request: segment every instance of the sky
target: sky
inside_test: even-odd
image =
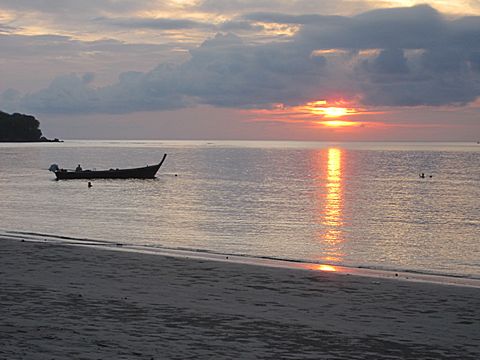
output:
[[[74,0],[0,0],[0,111],[32,114],[37,117],[46,136],[68,139],[179,139],[363,141],[480,141],[480,0],[433,1],[293,0]]]

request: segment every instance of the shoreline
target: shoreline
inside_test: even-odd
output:
[[[139,253],[162,256],[167,256],[232,263],[288,269],[294,269],[317,272],[332,272],[342,275],[348,275],[368,277],[374,279],[389,279],[401,281],[421,282],[453,286],[462,286],[480,288],[480,279],[469,277],[445,274],[438,274],[424,273],[417,271],[399,270],[377,269],[365,267],[357,267],[323,263],[316,263],[305,261],[243,255],[215,253],[207,250],[195,251],[195,250],[125,244],[119,242],[115,243],[103,240],[85,239],[79,239],[71,237],[24,232],[6,231],[6,233],[0,233],[0,240],[5,239],[36,242],[74,246],[94,247],[100,250],[108,250]]]
[[[383,279],[375,281],[368,277],[263,266],[253,266],[241,263],[156,255],[105,248],[0,239],[0,269],[2,320],[0,327],[0,358],[57,359],[71,358],[94,359],[283,359],[440,359],[476,359],[480,358],[478,327],[480,320],[480,290],[476,288]]]

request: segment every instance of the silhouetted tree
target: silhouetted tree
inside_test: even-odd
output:
[[[39,141],[43,140],[42,133],[39,127],[40,123],[34,116],[15,113],[11,115],[7,113],[0,111],[0,141]]]

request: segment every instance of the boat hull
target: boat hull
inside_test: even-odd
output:
[[[155,165],[137,168],[123,169],[115,169],[95,171],[93,170],[71,171],[61,170],[55,171],[56,179],[59,180],[82,179],[131,179],[129,178],[138,179],[153,179],[166,158],[167,154],[164,155],[160,163]]]

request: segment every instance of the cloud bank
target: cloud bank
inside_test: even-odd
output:
[[[480,17],[447,18],[430,6],[422,5],[409,8],[398,8],[369,11],[355,16],[327,16],[257,12],[244,15],[222,25],[229,33],[219,33],[191,50],[188,60],[178,63],[162,63],[149,72],[123,72],[116,82],[108,86],[94,87],[94,74],[69,74],[54,79],[47,88],[26,95],[12,89],[1,94],[0,108],[11,111],[26,111],[36,113],[125,113],[147,110],[170,110],[204,104],[220,107],[247,108],[267,108],[279,103],[295,105],[322,99],[333,100],[342,99],[370,106],[419,106],[462,105],[474,101],[480,94]],[[182,28],[211,27],[203,22],[180,20],[105,19],[105,25],[122,28],[139,29],[147,27],[165,30]],[[291,37],[258,42],[247,41],[231,32],[241,29],[257,31],[269,26],[294,26],[299,30]],[[119,43],[90,42],[89,47],[115,46]],[[73,46],[68,39],[57,37],[57,44],[63,42]],[[53,45],[50,38],[44,38],[49,47]]]

